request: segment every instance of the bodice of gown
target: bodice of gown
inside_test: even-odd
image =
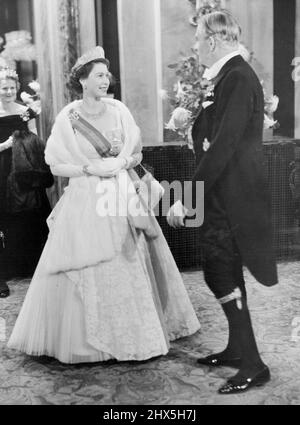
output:
[[[0,143],[4,142],[11,136],[14,131],[19,130],[24,131],[28,131],[28,127],[27,122],[22,120],[21,115],[10,115],[8,116],[0,117]]]
[[[22,119],[20,115],[10,115],[8,116],[0,117],[0,144],[4,142],[11,136],[14,131],[19,130],[24,131],[28,131],[27,122]],[[6,186],[6,181],[11,169],[12,151],[11,147],[4,151],[0,152],[0,187]],[[1,198],[1,192],[0,194],[0,200]]]
[[[115,124],[112,128],[108,127],[102,127],[94,120],[88,120],[85,116],[84,119],[86,120],[105,136],[110,143],[111,143],[112,147],[117,144],[121,147],[124,143],[124,133],[122,127],[121,118],[119,112],[116,107],[109,106],[108,113],[112,114]],[[80,148],[85,156],[90,160],[95,160],[99,159],[99,155],[91,143],[80,133],[76,131],[76,136],[79,142]],[[81,113],[79,109],[78,111],[79,115]]]
[[[0,144],[4,142],[17,130],[22,131],[28,132],[28,121],[24,121],[21,114],[14,114],[0,117]],[[0,186],[6,184],[6,179],[11,169],[12,149],[10,148],[0,153]],[[34,114],[32,110],[28,108],[28,119],[34,118]]]

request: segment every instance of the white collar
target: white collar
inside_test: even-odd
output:
[[[230,53],[226,55],[222,58],[213,64],[210,68],[206,68],[202,77],[208,80],[211,80],[217,76],[223,67],[229,60],[238,55],[240,55],[240,51],[236,49],[236,51]]]

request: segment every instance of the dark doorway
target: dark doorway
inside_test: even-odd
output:
[[[291,64],[295,54],[296,20],[296,0],[274,0],[274,93],[279,96],[280,101],[278,109],[274,117],[279,121],[280,125],[279,129],[275,132],[277,135],[294,138],[295,118],[294,104],[295,98],[295,84],[292,78],[292,74],[293,68]]]
[[[110,62],[110,70],[115,80],[111,85],[110,92],[113,93],[115,98],[119,100],[121,99],[120,74],[119,47],[118,24],[117,4],[117,0],[95,0],[96,14],[97,44],[101,44],[104,49],[107,58]]]
[[[0,15],[0,36],[3,37],[5,33],[18,29],[17,26],[18,26],[17,9],[17,1],[7,0],[1,0],[0,3],[1,12]]]

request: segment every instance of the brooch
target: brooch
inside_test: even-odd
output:
[[[204,152],[207,152],[209,150],[211,143],[206,139],[208,138],[205,138],[203,144],[203,148]]]
[[[30,120],[30,114],[28,109],[24,111],[20,116],[23,121],[26,122]]]
[[[121,149],[117,146],[113,146],[110,150],[109,152],[111,156],[118,156],[121,151]]]
[[[69,119],[72,120],[79,120],[80,116],[78,112],[73,110],[69,112]]]

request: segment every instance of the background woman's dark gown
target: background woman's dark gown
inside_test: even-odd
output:
[[[14,277],[24,277],[32,275],[37,264],[48,234],[48,228],[46,223],[46,219],[51,210],[49,202],[46,194],[45,187],[51,186],[53,181],[50,172],[46,169],[47,165],[41,163],[42,174],[47,176],[47,183],[41,186],[39,175],[41,174],[39,170],[35,173],[31,171],[26,173],[25,184],[21,186],[20,191],[18,184],[16,192],[13,186],[7,186],[13,167],[13,150],[10,148],[0,153],[0,232],[4,232],[4,241],[0,239],[0,280],[7,280]],[[42,143],[33,133],[29,132],[27,122],[22,119],[20,115],[9,115],[11,116],[0,117],[0,144],[4,142],[15,132],[16,135],[14,143],[21,143],[23,155],[28,156],[28,152],[23,147],[27,142],[33,146],[32,141],[38,146],[39,152],[39,159],[43,157],[42,153],[43,149]],[[11,201],[11,197],[18,200],[18,208]],[[29,164],[32,158],[27,158]],[[29,176],[30,183],[26,182]],[[6,247],[3,250],[3,241]],[[32,184],[35,179],[37,184]],[[43,163],[43,160],[38,162]]]

